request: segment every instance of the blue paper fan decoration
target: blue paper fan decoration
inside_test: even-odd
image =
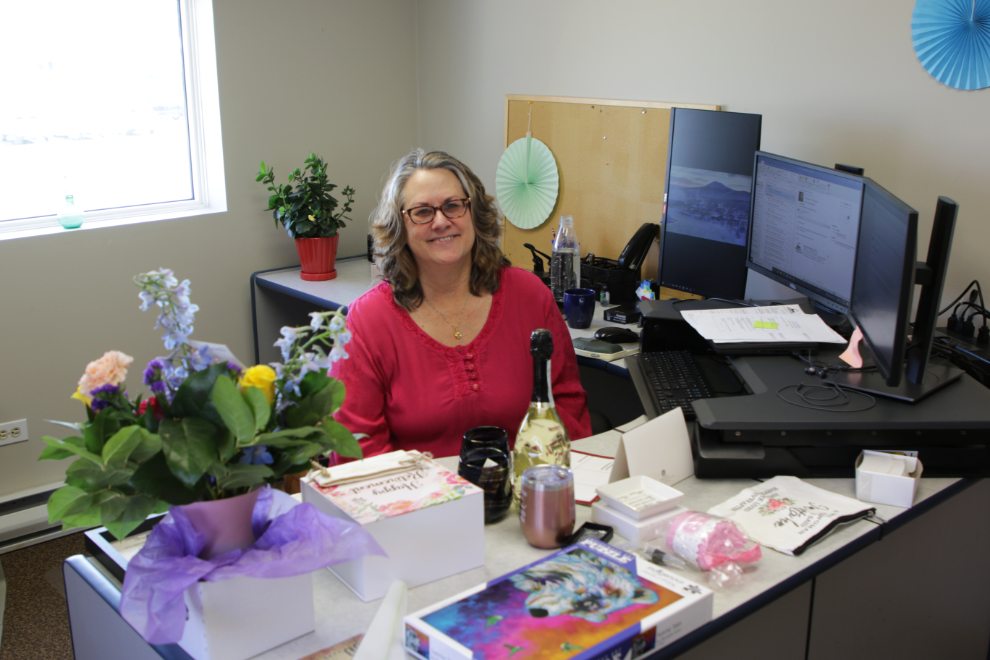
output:
[[[527,136],[510,144],[501,157],[496,171],[496,193],[500,207],[508,220],[517,227],[524,229],[532,229],[543,223],[549,216],[556,202],[559,186],[559,175],[555,159],[547,145],[535,138]]]
[[[918,57],[924,67],[934,78],[947,85],[958,89],[971,90],[990,87],[990,0],[917,0],[911,24],[913,44]]]

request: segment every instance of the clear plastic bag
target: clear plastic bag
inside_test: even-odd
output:
[[[740,526],[730,520],[694,511],[685,511],[669,520],[660,537],[669,551],[692,566],[708,573],[709,587],[724,588],[735,584],[743,577],[746,567],[757,563],[762,555],[760,545],[751,539]]]

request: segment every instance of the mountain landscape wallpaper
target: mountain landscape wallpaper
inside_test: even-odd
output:
[[[671,171],[667,200],[666,231],[737,245],[745,247],[751,196],[751,176],[674,166]]]

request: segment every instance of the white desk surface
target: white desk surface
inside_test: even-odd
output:
[[[296,292],[306,297],[325,301],[325,306],[348,305],[370,289],[372,281],[372,264],[364,257],[352,257],[336,261],[337,276],[334,280],[318,281],[303,281],[300,276],[301,268],[295,267],[256,273],[255,278],[259,285],[281,290]]]
[[[316,631],[259,656],[263,660],[294,660],[328,647],[365,631],[382,601],[363,602],[326,569],[314,572],[314,592],[316,619]],[[522,536],[517,517],[510,514],[502,521],[485,527],[485,566],[408,590],[408,607],[409,613],[493,579],[541,558],[552,552],[530,547]],[[796,586],[814,574],[802,579],[795,576],[862,537],[877,532],[877,524],[864,520],[839,529],[799,557],[790,557],[765,548],[757,567],[739,587],[715,593],[713,618],[718,618],[742,606],[788,579],[797,578]],[[675,486],[686,495],[681,504],[690,509],[705,511],[757,482],[749,479],[705,481],[690,477]],[[574,442],[574,449],[613,456],[617,441],[589,438]],[[812,479],[809,483],[851,497],[855,496],[853,479]],[[925,499],[957,481],[953,479],[922,479],[917,501]],[[877,516],[888,521],[909,510],[877,504]],[[590,507],[578,505],[577,525],[590,520]],[[456,468],[457,457],[439,459],[449,468]]]

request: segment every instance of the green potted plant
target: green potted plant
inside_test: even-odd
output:
[[[272,211],[276,226],[280,223],[295,241],[302,265],[301,279],[312,281],[333,280],[336,276],[334,264],[339,236],[338,230],[345,227],[344,219],[351,220],[347,215],[351,210],[355,190],[348,185],[340,192],[347,200],[341,207],[331,192],[338,186],[328,182],[325,160],[311,152],[302,169],[297,168],[289,175],[288,184],[274,184],[274,168],[267,168],[263,160],[256,181],[266,184],[271,193],[266,210]]]

